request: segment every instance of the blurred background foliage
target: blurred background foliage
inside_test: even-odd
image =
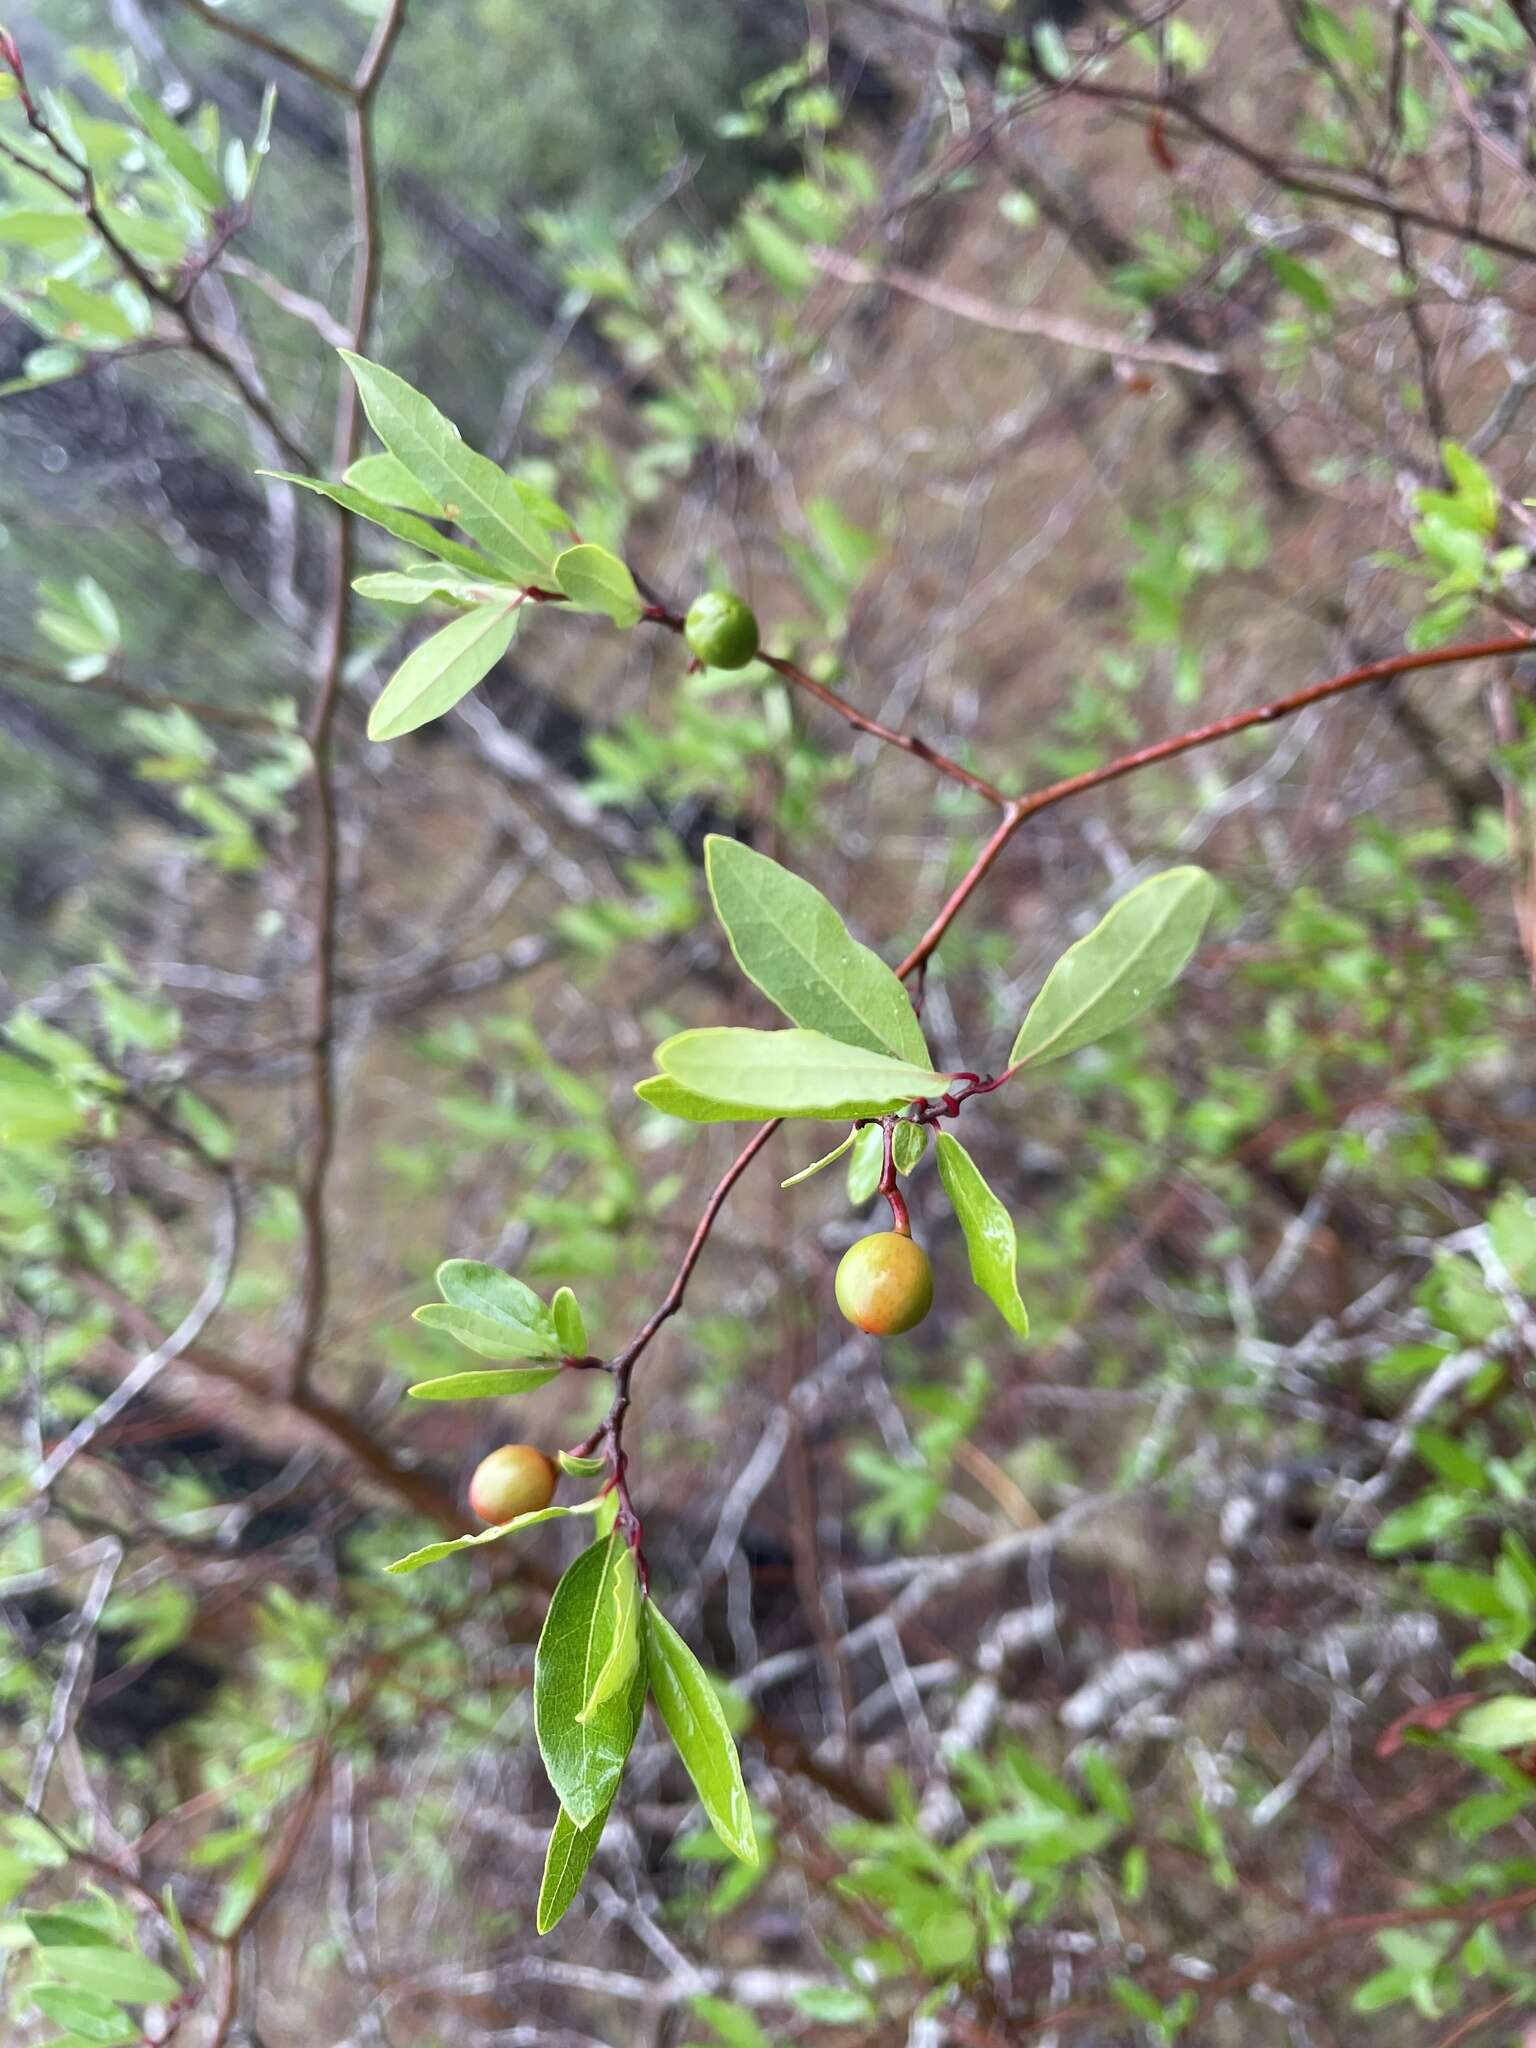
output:
[[[310,1380],[291,1386],[315,1130],[308,1078],[316,894],[301,721],[315,684],[330,514],[254,472],[295,463],[81,234],[13,168],[0,211],[0,608],[3,1346],[0,1350],[0,1960],[22,2043],[842,2043],[1296,2043],[1528,2041],[1532,1950],[1532,1207],[1533,715],[1529,664],[1450,668],[1355,696],[1042,815],[943,944],[923,1015],[941,1064],[998,1058],[1047,965],[1139,874],[1194,858],[1219,876],[1223,907],[1186,983],[1149,1021],[966,1113],[966,1134],[1018,1221],[1033,1337],[1017,1347],[963,1281],[963,1248],[918,1171],[911,1198],[941,1281],[931,1321],[879,1352],[836,1320],[830,1274],[869,1200],[838,1173],[781,1194],[809,1141],[790,1133],[734,1198],[688,1304],[637,1380],[636,1482],[668,1607],[729,1688],[766,1852],[760,1877],[725,1867],[662,1743],[644,1736],[586,1896],[543,1946],[531,1919],[549,1807],[532,1752],[527,1670],[562,1530],[395,1582],[382,1562],[462,1520],[462,1478],[502,1434],[574,1443],[600,1406],[562,1383],[496,1417],[402,1400],[463,1356],[408,1317],[448,1253],[579,1286],[596,1344],[614,1350],[658,1300],[728,1147],[634,1103],[654,1039],[687,1023],[761,1022],[703,909],[701,836],[731,831],[810,876],[894,959],[974,856],[980,808],[796,699],[769,670],[686,676],[674,643],[541,616],[459,715],[389,750],[364,741],[366,707],[416,624],[404,607],[354,607],[334,771],[340,845],[336,1153],[325,1202],[331,1293]],[[1186,5],[1080,82],[1168,100],[1162,113],[1042,86],[1115,25],[1112,10],[1025,45],[993,9],[957,39],[924,7],[417,0],[376,108],[383,272],[371,348],[675,602],[718,576],[749,592],[776,646],[870,711],[1022,789],[1399,648],[1490,636],[1531,617],[1531,23],[1517,5]],[[9,14],[34,82],[70,95],[119,201],[171,267],[234,230],[193,303],[324,470],[353,227],[336,99],[175,0],[54,0]],[[375,10],[330,1],[225,11],[326,67],[354,64]],[[1153,353],[1065,347],[1007,324],[1042,308]],[[816,267],[834,244],[906,279],[852,291]],[[272,81],[271,143],[245,220],[241,188]],[[1219,376],[1157,360],[1168,347],[1219,354]]]

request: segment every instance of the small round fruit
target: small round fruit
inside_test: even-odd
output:
[[[696,658],[706,666],[724,670],[745,668],[756,656],[759,648],[759,628],[754,612],[740,597],[729,591],[715,590],[703,593],[692,603],[685,620],[685,641]]]
[[[860,1239],[846,1252],[838,1268],[835,1284],[836,1299],[844,1316],[857,1327],[877,1336],[896,1335],[914,1328],[928,1315],[933,1299],[932,1269],[925,1251],[908,1236],[888,1230]]]
[[[549,1505],[557,1486],[558,1472],[552,1461],[532,1445],[510,1444],[493,1451],[478,1466],[469,1485],[469,1504],[476,1517],[489,1524],[500,1525]]]

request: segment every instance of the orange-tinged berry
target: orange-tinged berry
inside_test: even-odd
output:
[[[836,1298],[843,1315],[856,1326],[878,1336],[896,1335],[914,1328],[927,1316],[933,1301],[932,1269],[925,1251],[908,1236],[891,1230],[870,1235],[852,1245],[839,1264],[835,1285]]]
[[[558,1480],[558,1470],[552,1461],[534,1446],[511,1443],[492,1452],[477,1467],[469,1487],[469,1504],[476,1517],[489,1524],[499,1525],[550,1505]]]

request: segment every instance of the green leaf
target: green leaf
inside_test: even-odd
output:
[[[117,299],[104,292],[91,291],[65,278],[55,277],[48,280],[46,295],[67,323],[70,338],[109,343],[129,343],[140,337],[142,327]]]
[[[179,1905],[176,1900],[171,1882],[167,1881],[161,1891],[162,1910],[175,1938],[180,1956],[189,1977],[196,1976],[198,1967],[197,1962]]]
[[[897,1122],[893,1134],[893,1162],[898,1173],[904,1176],[912,1174],[924,1156],[927,1148],[929,1132],[928,1127],[902,1119]]]
[[[938,1168],[942,1185],[954,1207],[966,1241],[973,1281],[998,1309],[1011,1329],[1021,1337],[1028,1336],[1028,1316],[1017,1285],[1017,1243],[1014,1225],[1008,1211],[994,1195],[964,1147],[947,1132],[938,1133]]]
[[[39,250],[56,259],[66,256],[91,240],[94,231],[78,208],[50,209],[17,206],[0,209],[0,245],[12,245]]]
[[[588,1339],[584,1319],[575,1294],[568,1286],[561,1286],[551,1300],[550,1310],[557,1336],[565,1356],[576,1358],[586,1357],[588,1350]]]
[[[1470,1709],[1455,1722],[1453,1731],[1458,1740],[1481,1747],[1502,1750],[1520,1748],[1536,1742],[1536,1698],[1510,1695],[1492,1698]]]
[[[846,1136],[832,1149],[804,1168],[781,1182],[781,1188],[787,1189],[800,1185],[833,1163],[852,1147],[860,1134],[859,1129],[850,1129]]]
[[[1332,309],[1332,298],[1326,283],[1314,269],[1281,249],[1270,247],[1264,251],[1265,259],[1278,282],[1296,296],[1312,311],[1327,315]]]
[[[414,1310],[414,1318],[430,1327],[445,1329],[478,1354],[494,1358],[560,1359],[564,1355],[554,1316],[535,1291],[513,1276],[484,1262],[458,1259],[442,1262],[435,1275],[443,1301]],[[425,1398],[474,1398],[457,1394],[429,1393]],[[512,1392],[529,1390],[526,1383],[507,1388]],[[470,1382],[489,1375],[460,1375]],[[444,1381],[423,1383],[430,1387],[444,1385]]]
[[[495,1542],[508,1535],[547,1521],[594,1512],[597,1502],[593,1501],[571,1505],[554,1505],[530,1512],[507,1523],[427,1545],[383,1568],[390,1574],[401,1575],[413,1572],[459,1551]]]
[[[587,1828],[611,1802],[641,1719],[645,1694],[644,1666],[637,1660],[627,1685],[599,1704],[586,1720],[581,1719],[599,1674],[608,1663],[623,1618],[612,1589],[620,1553],[629,1553],[624,1537],[616,1527],[580,1555],[557,1585],[539,1638],[534,1672],[534,1711],[538,1743],[550,1782],[575,1827]]]
[[[139,2043],[143,2038],[142,2030],[118,2004],[97,1993],[66,1985],[43,1982],[29,1985],[28,1995],[37,2011],[56,2025],[68,2028],[75,2039],[109,2048],[118,2048],[118,2044]]]
[[[406,1389],[411,1397],[424,1400],[455,1401],[508,1397],[530,1393],[560,1377],[564,1367],[556,1366],[544,1368],[468,1371],[417,1383]],[[486,1328],[484,1335],[478,1328],[473,1333],[478,1340],[469,1347],[480,1351],[483,1343],[506,1343],[502,1326],[443,1305],[434,1305],[440,1313],[434,1318],[417,1310],[417,1319],[448,1329],[462,1341],[470,1342],[446,1317],[463,1317]],[[526,1352],[500,1350],[485,1355],[525,1356]]]
[[[887,964],[851,936],[837,910],[817,889],[776,862],[729,838],[710,834],[705,846],[706,872],[714,907],[742,970],[792,1021],[855,1047],[925,1066],[930,1056],[907,990]]]
[[[445,1301],[457,1307],[473,1311],[504,1324],[518,1324],[538,1334],[549,1347],[548,1355],[560,1356],[558,1334],[551,1311],[533,1289],[504,1270],[479,1260],[451,1259],[440,1263],[434,1277]]]
[[[883,1131],[878,1124],[868,1124],[858,1131],[846,1175],[847,1194],[850,1206],[861,1207],[876,1195],[883,1172],[884,1156]]]
[[[867,1994],[851,1986],[831,1985],[803,1986],[792,1994],[795,2006],[809,2018],[824,2025],[849,2026],[877,2019],[877,2010]]]
[[[883,1131],[879,1125],[869,1124],[857,1133],[847,1172],[847,1191],[850,1204],[857,1207],[873,1199],[878,1189],[884,1166],[884,1148]],[[928,1139],[928,1127],[901,1119],[896,1124],[892,1141],[893,1160],[898,1174],[909,1175],[925,1155]]]
[[[511,574],[531,583],[551,574],[554,552],[547,527],[528,501],[531,494],[486,457],[468,448],[457,429],[429,400],[396,374],[345,349],[341,354],[357,384],[368,419],[381,442],[466,533]]]
[[[619,1539],[615,1530],[610,1537],[610,1570],[600,1598],[612,1602],[611,1640],[607,1654],[592,1681],[591,1690],[576,1720],[585,1727],[613,1696],[629,1684],[640,1662],[640,1626],[641,1586],[633,1554],[628,1542]]]
[[[814,268],[802,245],[764,214],[748,211],[741,215],[738,224],[750,258],[770,282],[792,297],[799,297],[809,290],[815,279]]]
[[[167,1971],[137,1953],[92,1944],[80,1947],[50,1946],[46,1952],[48,1969],[61,1980],[87,1991],[135,2005],[173,2003],[181,1994],[182,1987]]]
[[[1460,1442],[1446,1433],[1430,1426],[1422,1426],[1414,1434],[1415,1450],[1436,1475],[1451,1485],[1485,1493],[1491,1490],[1492,1482],[1484,1463]]]
[[[70,1090],[47,1073],[14,1055],[0,1053],[0,1145],[48,1144],[73,1134],[83,1122],[83,1115]]]
[[[396,537],[466,571],[469,575],[493,582],[499,580],[495,566],[473,550],[440,534],[435,528],[408,511],[399,510],[346,484],[338,484],[293,473],[261,470],[257,474],[310,491],[367,520]]]
[[[541,1335],[521,1325],[505,1323],[447,1303],[426,1304],[413,1311],[413,1318],[428,1327],[444,1330],[477,1354],[494,1359],[544,1359],[560,1355]],[[448,1399],[475,1398],[475,1394],[439,1391],[453,1382],[479,1383],[499,1379],[518,1382],[493,1391],[524,1392],[554,1376],[559,1368],[546,1375],[466,1373],[422,1384],[432,1389],[424,1398]]]
[[[696,1123],[758,1120],[764,1113],[750,1106],[724,1104],[685,1088],[667,1074],[648,1077],[635,1085],[634,1093],[650,1107],[670,1116]]]
[[[112,1948],[117,1946],[114,1938],[91,1921],[66,1910],[24,1911],[21,1917],[32,1940],[39,1948],[98,1946]]]
[[[548,1934],[563,1916],[578,1891],[600,1842],[612,1805],[612,1800],[584,1827],[578,1827],[562,1806],[550,1836],[536,1912],[536,1924],[539,1935]]]
[[[815,1030],[793,1029],[765,1032],[733,1027],[714,1027],[679,1033],[656,1048],[655,1058],[662,1071],[694,1095],[722,1104],[727,1121],[743,1115],[845,1117],[879,1115],[945,1092],[949,1078],[926,1068],[854,1046]],[[752,1106],[744,1112],[734,1107],[744,1101]]]
[[[377,453],[354,461],[344,473],[343,481],[353,488],[383,503],[434,518],[444,518],[443,507],[396,457],[387,453]]]
[[[652,1693],[717,1837],[743,1862],[756,1866],[759,1854],[739,1756],[714,1685],[685,1642],[651,1601],[645,1602],[643,1620],[647,1666]]]
[[[176,120],[148,92],[133,90],[127,93],[127,103],[172,168],[209,208],[218,209],[225,203],[225,193],[218,176]]]
[[[1368,1548],[1372,1556],[1389,1556],[1435,1542],[1452,1531],[1473,1509],[1474,1503],[1456,1495],[1440,1491],[1430,1491],[1387,1515],[1370,1536]]]
[[[516,632],[522,612],[519,602],[512,598],[482,605],[452,621],[415,649],[398,668],[373,707],[367,725],[368,738],[379,741],[396,739],[445,714],[482,680],[505,655]]]
[[[1024,1021],[1010,1055],[1010,1066],[1034,1065],[1064,1055],[1124,1025],[1147,1008],[1180,973],[1198,946],[1215,900],[1215,884],[1202,869],[1182,866],[1151,878],[1128,893],[1086,937],[1076,943],[1057,961]]]
[[[605,614],[621,629],[637,625],[644,611],[644,602],[625,563],[607,550],[594,544],[581,544],[561,552],[554,564],[554,575],[557,586],[578,610]]]
[[[365,574],[353,579],[352,590],[371,601],[415,606],[427,603],[435,597],[446,597],[462,603],[479,604],[504,600],[502,594],[506,587],[483,577],[476,579],[449,563],[430,568]]]

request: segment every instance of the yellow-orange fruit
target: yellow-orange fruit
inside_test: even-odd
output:
[[[549,1505],[557,1486],[558,1472],[553,1462],[534,1446],[511,1443],[492,1452],[477,1467],[469,1487],[469,1504],[476,1517],[489,1524],[499,1525]]]
[[[846,1318],[861,1329],[878,1336],[896,1335],[914,1328],[927,1316],[933,1301],[932,1271],[926,1252],[909,1237],[893,1230],[871,1235],[855,1243],[844,1256],[836,1274],[835,1291],[839,1307]]]

